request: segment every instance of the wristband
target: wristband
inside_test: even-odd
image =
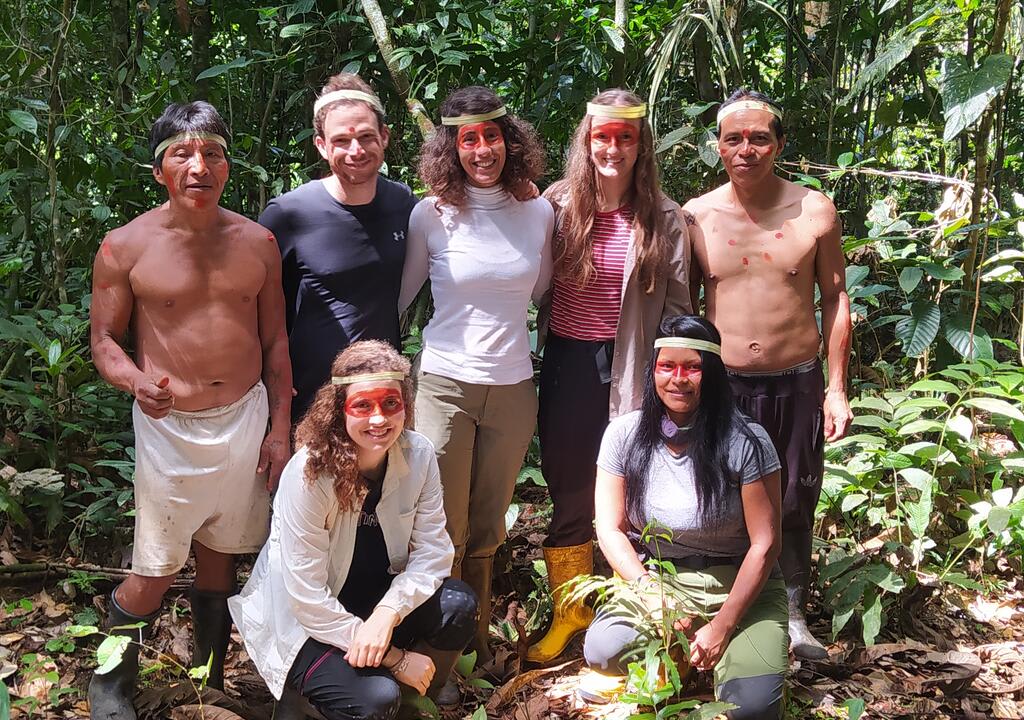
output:
[[[401,663],[405,658],[405,650],[400,648],[388,648],[397,650],[401,653],[398,658],[395,662],[390,665],[387,665],[382,662],[383,667],[390,671]],[[387,653],[385,653],[386,658]]]

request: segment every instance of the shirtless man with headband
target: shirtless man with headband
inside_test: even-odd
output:
[[[135,720],[132,702],[138,665],[138,644],[158,614],[163,596],[186,561],[191,547],[196,557],[196,579],[190,594],[194,639],[194,665],[211,664],[208,685],[223,688],[223,665],[231,623],[226,601],[236,590],[234,554],[259,551],[269,533],[269,497],[289,457],[291,383],[277,242],[262,226],[218,206],[229,172],[226,125],[212,105],[202,101],[168,106],[149,132],[155,180],[166,187],[170,200],[106,235],[95,258],[91,315],[91,349],[98,371],[110,384],[134,395],[133,419],[136,451],[134,544],[131,575],[110,595],[108,623],[110,627],[146,622],[146,627],[111,631],[133,637],[119,665],[107,673],[94,675],[88,692],[93,720]],[[126,352],[125,335],[131,329],[133,357]]]
[[[852,418],[846,390],[851,330],[839,217],[827,196],[776,176],[773,165],[786,143],[779,106],[761,93],[740,89],[722,104],[718,114],[718,149],[730,182],[686,204],[694,254],[690,287],[694,308],[703,283],[707,316],[723,335],[722,354],[738,402],[743,410],[770,433],[783,465],[783,545],[780,562],[787,584],[790,611],[789,632],[794,654],[807,659],[824,659],[828,652],[809,632],[804,617],[815,509],[823,480],[823,443],[844,437]],[[814,284],[821,294],[821,324],[828,374],[827,391],[818,356],[821,339],[815,316]]]

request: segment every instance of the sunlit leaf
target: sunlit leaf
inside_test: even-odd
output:
[[[1015,420],[1024,421],[1024,412],[1007,401],[996,398],[988,397],[972,397],[963,401],[965,405],[980,409],[995,415],[1000,415]]]
[[[972,332],[970,316],[962,313],[957,314],[944,319],[943,326],[944,336],[951,346],[965,359],[993,358],[993,346],[992,339],[987,330],[980,324],[975,325]]]
[[[36,118],[29,112],[22,110],[12,109],[7,112],[8,117],[14,124],[18,128],[34,135],[37,133],[38,124]]]
[[[863,632],[863,638],[866,646],[872,646],[881,629],[882,621],[882,604],[880,594],[873,590],[869,590],[864,597],[865,610],[862,616]]]
[[[848,104],[862,92],[873,84],[883,81],[893,69],[909,56],[925,34],[926,28],[920,27],[909,31],[905,29],[895,34],[879,51],[876,55],[875,60],[858,73],[850,90],[843,100],[843,104]]]
[[[923,300],[914,303],[911,308],[911,314],[898,322],[895,329],[896,336],[901,340],[906,357],[919,357],[927,350],[938,333],[942,313],[937,305],[931,301]]]
[[[899,278],[899,284],[901,288],[905,293],[909,294],[917,287],[924,275],[924,270],[916,266],[907,266],[901,272]]]
[[[108,635],[98,647],[96,651],[96,657],[98,666],[94,672],[98,675],[102,675],[111,671],[119,665],[126,650],[131,642],[130,638],[124,635]]]
[[[966,57],[955,55],[945,57],[941,82],[941,90],[946,122],[943,135],[944,142],[950,142],[979,119],[991,102],[1007,83],[1015,60],[1005,53],[987,56],[977,69],[972,68]]]

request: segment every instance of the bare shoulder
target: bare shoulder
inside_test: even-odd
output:
[[[816,235],[820,238],[831,237],[841,232],[841,227],[837,210],[831,199],[822,192],[808,188],[794,185],[801,193],[798,200],[801,208],[801,215],[806,223],[814,228]]]
[[[688,212],[699,221],[704,216],[723,205],[725,199],[728,195],[728,183],[723,185],[688,201],[683,205],[684,212]]]
[[[222,215],[224,219],[224,225],[228,235],[242,239],[246,245],[253,248],[261,257],[272,258],[279,258],[279,252],[276,239],[271,231],[254,221],[230,210],[222,209]]]
[[[107,264],[129,270],[145,249],[153,245],[153,238],[161,233],[160,207],[149,210],[123,225],[109,231],[102,241],[98,254]]]

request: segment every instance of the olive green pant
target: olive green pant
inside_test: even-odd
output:
[[[535,429],[537,416],[537,393],[531,378],[511,385],[488,385],[468,383],[420,371],[418,375],[415,409],[415,430],[427,436],[435,445],[443,490],[448,532],[455,547],[454,567],[459,568],[464,557],[481,558],[492,557],[506,536],[505,515],[511,501],[516,480]]]
[[[784,580],[770,578],[741,620],[722,656],[714,668],[715,688],[718,698],[742,707],[728,714],[732,718],[778,718],[781,712],[783,680],[788,667],[788,608]],[[625,674],[628,669],[623,657],[641,641],[640,620],[606,608],[601,610],[587,632],[583,654],[589,666],[605,672]],[[684,570],[673,576],[663,576],[666,583],[684,599],[675,610],[680,616],[689,615],[709,619],[715,615],[724,603],[735,581],[738,567],[723,564],[700,571]]]

